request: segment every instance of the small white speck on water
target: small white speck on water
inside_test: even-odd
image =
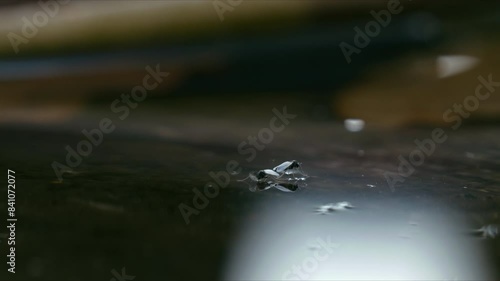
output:
[[[352,204],[346,201],[342,201],[344,202],[332,203],[327,204],[317,207],[315,212],[322,215],[337,211],[343,211],[345,210],[354,208]]]
[[[494,238],[498,236],[499,230],[499,226],[494,224],[488,224],[490,225],[483,226],[479,229],[475,230],[475,232],[477,232],[481,234],[482,238]]]
[[[362,131],[365,125],[365,124],[364,120],[360,119],[357,119],[351,118],[349,119],[345,119],[344,121],[344,125],[347,130],[351,132],[357,132]]]

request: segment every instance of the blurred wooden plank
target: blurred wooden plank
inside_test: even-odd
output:
[[[500,41],[475,38],[475,41],[460,41],[450,46],[445,46],[430,53],[409,55],[393,62],[388,62],[373,68],[361,79],[354,83],[334,98],[334,111],[344,118],[360,118],[366,120],[370,124],[390,127],[411,124],[426,124],[449,125],[454,123],[448,123],[442,118],[445,111],[453,108],[454,104],[462,104],[467,96],[474,96],[477,85],[479,85],[478,76],[487,77],[492,74],[493,81],[500,81],[500,57],[497,52],[500,47]],[[449,77],[439,78],[437,62],[440,55],[465,55],[477,58],[478,64],[459,74]],[[500,89],[497,89],[487,100],[480,101],[478,109],[472,112],[469,118],[463,118],[463,121],[478,119],[500,119]]]
[[[121,48],[129,46],[140,40],[167,41],[187,41],[226,32],[234,32],[235,28],[240,29],[245,26],[272,22],[279,26],[306,19],[314,4],[299,1],[281,2],[262,2],[244,1],[232,11],[224,13],[226,20],[222,23],[211,1],[74,1],[65,5],[61,5],[54,17],[49,20],[47,25],[41,27],[35,36],[29,39],[29,43],[20,45],[24,53],[39,49],[51,49],[78,48],[84,46],[98,46],[103,47],[108,44],[125,44]],[[0,26],[0,53],[7,54],[13,54],[13,49],[7,37],[8,32],[14,32],[20,35],[23,24],[22,17],[26,17],[31,20],[33,14],[42,10],[38,4],[32,4],[6,8],[0,11],[2,22]],[[267,26],[259,31],[264,32],[268,29],[274,29]]]
[[[388,2],[384,0],[368,1],[250,1],[246,0],[224,13],[224,21],[221,21],[214,5],[215,1],[70,1],[66,4],[58,6],[57,11],[46,23],[42,24],[34,36],[28,39],[28,43],[20,45],[19,56],[46,51],[59,51],[69,49],[87,50],[91,48],[104,48],[112,46],[122,49],[144,42],[185,42],[236,33],[252,35],[256,33],[271,33],[285,27],[295,27],[305,22],[316,20],[318,15],[322,20],[335,21],[345,21],[358,16],[369,17],[370,10],[386,8]],[[25,24],[21,18],[25,17],[33,23],[33,15],[44,11],[36,1],[15,6],[6,6],[0,10],[0,55],[15,55],[7,35],[11,32],[22,35],[21,30]],[[410,3],[401,2],[407,10],[427,4],[432,1],[414,1]],[[458,3],[454,6],[464,6]],[[219,1],[226,4],[226,0]]]

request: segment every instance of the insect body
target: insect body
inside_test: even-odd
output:
[[[304,182],[308,176],[302,171],[300,163],[294,159],[290,161],[286,161],[277,166],[272,169],[265,169],[250,173],[248,177],[239,181],[245,181],[250,178],[251,184],[250,191],[260,191],[269,189],[272,187],[284,192],[294,192],[301,186],[306,186]],[[296,182],[302,182],[299,184]]]
[[[262,179],[271,178],[275,178],[280,177],[280,174],[273,170],[267,169],[263,170],[260,170],[256,175],[257,178],[260,182]]]

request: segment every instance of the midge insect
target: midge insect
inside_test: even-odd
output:
[[[248,177],[237,181],[246,181],[248,178],[256,184],[249,189],[252,191],[258,191],[266,190],[272,187],[284,192],[292,192],[297,190],[299,186],[295,183],[298,181],[304,181],[308,176],[301,170],[301,166],[299,162],[295,160],[289,160],[291,161],[286,161],[277,166],[272,169],[265,169],[250,173]],[[296,175],[300,175],[300,177],[294,176]],[[282,177],[286,175],[289,177]]]
[[[301,175],[307,177],[307,175],[303,172],[301,168],[301,165],[298,161],[294,160],[290,160],[292,161],[287,161],[273,168],[273,172],[274,171],[281,174],[281,176],[286,175],[296,175],[294,174]],[[303,180],[306,178],[295,178],[295,179],[299,180]]]

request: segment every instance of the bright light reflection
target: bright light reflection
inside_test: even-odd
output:
[[[457,219],[457,214],[447,213],[441,211],[437,213],[412,206],[411,201],[397,206],[386,202],[361,202],[351,201],[357,208],[346,211],[320,215],[314,213],[316,202],[310,204],[298,203],[283,203],[281,198],[276,204],[282,207],[262,207],[259,216],[262,220],[246,226],[237,240],[227,263],[226,280],[483,280],[492,278],[490,269],[482,251],[484,240],[478,239],[466,234],[468,228]]]

